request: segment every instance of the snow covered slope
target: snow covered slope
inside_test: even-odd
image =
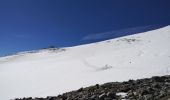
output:
[[[99,83],[99,84],[107,82],[118,81],[122,81],[130,79],[135,79],[160,75],[170,74],[170,26],[168,26],[163,28],[151,31],[133,35],[123,37],[90,44],[64,48],[60,49],[47,49],[31,52],[25,52],[10,56],[0,58],[0,100],[8,100],[12,98],[19,97],[30,96],[34,97],[37,96],[39,97],[44,96],[57,95],[61,93],[77,89],[81,87],[92,85]]]

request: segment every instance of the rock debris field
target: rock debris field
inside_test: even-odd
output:
[[[17,98],[13,100],[170,100],[170,75],[165,75],[167,76],[155,76],[151,78],[140,79],[136,80],[131,80],[124,82],[114,82],[106,83],[101,85],[97,84],[96,85],[84,88],[83,87],[75,91],[68,92],[61,95],[55,96],[48,96],[44,98],[38,97],[33,98],[31,97]]]

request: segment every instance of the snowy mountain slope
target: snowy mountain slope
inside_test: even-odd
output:
[[[115,81],[122,81],[130,79],[135,79],[154,76],[157,75],[163,75],[170,74],[170,26],[168,26],[163,28],[151,31],[133,35],[118,38],[95,43],[84,45],[53,50],[44,49],[39,51],[19,53],[16,55],[9,56],[0,58],[0,100],[8,100],[12,98],[28,96],[36,97],[35,96],[41,97],[42,96],[57,95],[57,94],[77,89],[83,87],[100,83],[110,82]]]

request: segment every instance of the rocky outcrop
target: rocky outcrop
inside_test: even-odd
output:
[[[18,99],[20,98],[14,99],[16,100],[170,100],[170,75],[166,75],[168,76],[159,76],[161,77],[155,76],[151,78],[148,78],[136,80],[131,80],[124,82],[114,82],[103,84],[102,85],[96,84],[96,85],[84,88],[81,88],[78,90],[62,94],[63,95],[53,96],[49,96],[45,98],[31,98],[33,97],[25,98]]]

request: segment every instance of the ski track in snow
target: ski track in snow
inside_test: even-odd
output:
[[[79,89],[80,87],[84,87],[96,84],[100,84],[108,82],[119,81],[125,81],[131,79],[136,79],[155,76],[156,75],[163,75],[170,74],[170,26],[168,26],[163,28],[155,30],[137,34],[104,41],[100,42],[77,46],[53,50],[43,49],[45,50],[27,52],[19,53],[15,55],[8,56],[0,58],[0,100],[7,100],[15,98],[30,97],[38,97],[55,96],[61,93]]]

